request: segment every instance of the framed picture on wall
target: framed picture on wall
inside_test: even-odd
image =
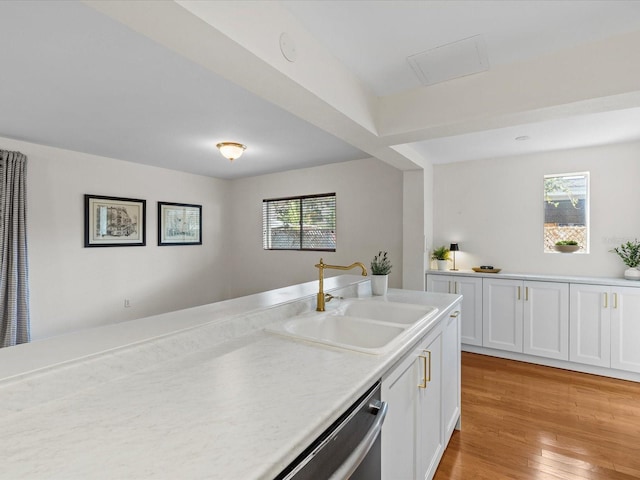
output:
[[[84,247],[139,246],[146,246],[146,200],[85,194],[85,232]]]
[[[202,205],[185,204],[165,202],[158,202],[158,246],[185,245],[202,245]]]

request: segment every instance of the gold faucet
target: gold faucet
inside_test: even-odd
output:
[[[325,311],[325,303],[329,301],[334,297],[329,294],[325,294],[323,291],[324,269],[350,270],[356,267],[360,267],[362,270],[362,276],[367,276],[367,271],[365,266],[360,262],[356,262],[348,266],[325,265],[321,257],[320,263],[314,266],[319,269],[319,291],[317,295],[317,306],[316,311]]]

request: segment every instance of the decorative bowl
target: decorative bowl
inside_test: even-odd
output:
[[[573,253],[579,250],[580,249],[580,245],[554,245],[555,250],[562,253]]]
[[[485,269],[478,267],[472,267],[472,269],[474,272],[481,273],[498,273],[502,270],[499,268]]]

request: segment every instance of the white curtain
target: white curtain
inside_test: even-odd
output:
[[[30,334],[29,293],[27,247],[26,214],[26,168],[27,158],[23,153],[0,150],[0,306],[0,347],[4,347],[29,342]]]

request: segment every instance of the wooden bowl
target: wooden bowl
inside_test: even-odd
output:
[[[474,272],[481,273],[498,273],[502,270],[499,268],[487,269],[483,269],[479,267],[472,267],[472,269]]]

